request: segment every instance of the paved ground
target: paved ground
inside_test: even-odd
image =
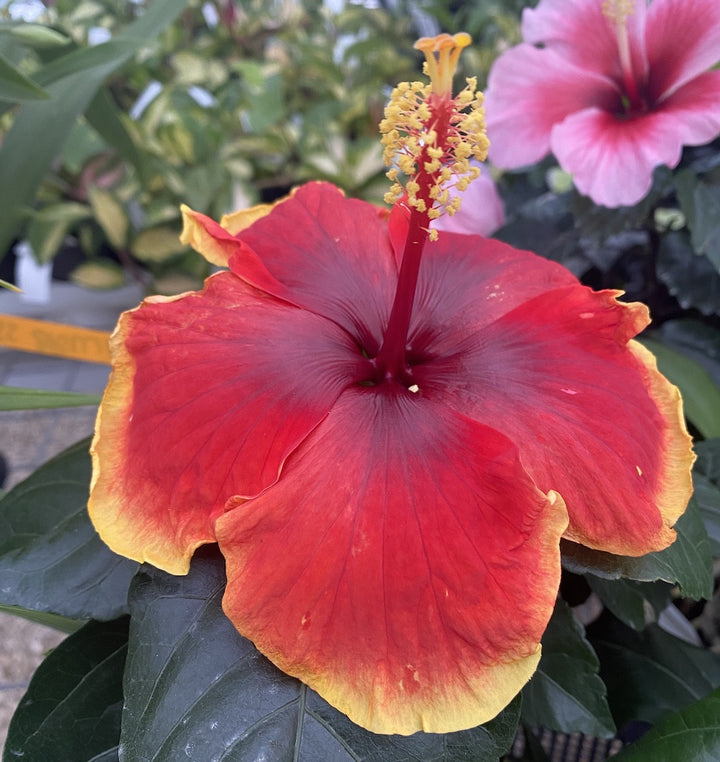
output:
[[[68,446],[92,433],[95,414],[95,408],[83,407],[44,411],[0,412],[0,452],[8,462],[9,470],[6,488],[20,481],[48,459]],[[139,288],[131,287],[108,293],[91,293],[64,283],[53,283],[50,303],[46,304],[24,303],[18,295],[0,290],[0,313],[15,315],[106,330],[110,330],[122,310],[136,305],[141,297]],[[62,640],[63,635],[51,629],[5,614],[0,614],[0,749],[4,747],[8,722],[34,671],[47,652]],[[0,385],[93,393],[101,393],[107,380],[109,369],[103,365],[65,360],[6,349],[0,348]]]

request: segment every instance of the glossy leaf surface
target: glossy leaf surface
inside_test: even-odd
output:
[[[86,509],[90,472],[89,441],[85,440],[75,445],[47,463],[2,497],[0,501],[0,602],[77,619],[112,619],[126,612],[127,589],[138,565],[112,553],[100,540],[90,522]]]
[[[105,623],[91,622],[54,649],[37,670],[11,722],[3,760],[71,760],[75,762],[89,762],[99,760],[117,760],[117,744],[119,736],[122,701],[122,677],[127,647],[127,619]]]
[[[255,650],[252,644],[240,636],[223,613],[220,605],[225,583],[222,559],[212,547],[197,553],[187,577],[172,576],[144,565],[132,586],[130,601],[132,619],[125,685],[126,701],[119,758],[127,762],[140,759],[171,762],[179,759],[202,760],[248,760],[267,759],[273,762],[351,762],[450,762],[464,760],[495,762],[512,744],[519,715],[519,699],[486,726],[448,735],[417,734],[409,737],[375,735],[358,727],[301,683],[279,671]]]
[[[559,600],[542,641],[543,651],[537,671],[523,691],[522,717],[524,722],[531,726],[541,726],[564,732],[580,732],[601,737],[613,735],[615,729],[606,698],[606,689],[598,674],[599,663],[596,654],[584,635],[584,629],[564,601]]]

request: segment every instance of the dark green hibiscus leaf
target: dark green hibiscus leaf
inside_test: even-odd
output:
[[[628,230],[643,229],[648,219],[652,217],[653,211],[660,201],[672,191],[672,172],[666,166],[658,166],[653,173],[653,185],[647,195],[636,205],[610,208],[595,204],[592,200],[577,193],[572,197],[572,209],[575,219],[575,223],[583,237],[593,240],[600,245],[610,237]]]
[[[128,622],[127,617],[108,623],[91,622],[65,640],[47,656],[36,672],[10,724],[3,760],[66,760],[74,762],[117,762],[123,699],[122,692],[122,679],[127,649]]]
[[[666,718],[638,741],[614,758],[618,762],[687,762],[716,762],[720,757],[720,688],[687,708]]]
[[[86,511],[91,468],[90,457],[88,453],[89,439],[75,445],[47,463],[0,499],[0,603],[59,615],[70,618],[108,620],[126,613],[128,584],[139,566],[111,552],[97,536]]]
[[[699,473],[703,475],[715,486],[720,486],[720,437],[706,440],[695,442],[694,447],[697,456],[697,460],[694,466],[694,475]]]
[[[542,641],[542,655],[537,671],[523,690],[522,718],[524,723],[531,726],[540,726],[569,733],[578,732],[607,738],[615,733],[615,728],[607,702],[605,686],[598,675],[599,661],[592,647],[585,638],[584,629],[565,602],[559,599]]]
[[[684,411],[687,418],[704,437],[713,437],[720,436],[720,388],[707,370],[693,358],[660,342],[645,338],[641,341],[656,357],[659,370],[673,383],[678,386],[683,397]]]
[[[667,287],[670,292],[685,309],[695,308],[706,315],[720,314],[720,274],[707,256],[695,253],[689,237],[685,231],[667,233],[661,240],[657,264],[657,273],[659,278]]]
[[[604,617],[592,630],[591,641],[600,659],[600,672],[608,690],[609,701],[617,726],[621,727],[634,720],[656,723],[669,714],[686,707],[720,685],[720,657],[709,650],[695,646],[670,634],[653,623],[641,632],[635,632],[612,619]]]
[[[694,251],[707,257],[719,273],[720,271],[720,186],[699,179],[692,170],[686,169],[678,173],[675,178],[678,200],[682,211],[686,217],[688,226],[691,232],[691,240]]]
[[[656,621],[659,614],[670,602],[669,587],[666,583],[659,582],[653,583],[644,583],[626,579],[605,579],[588,573],[585,578],[592,591],[598,596],[606,607],[623,622],[635,630],[641,630],[651,621]]]
[[[197,553],[187,577],[172,576],[144,565],[131,586],[130,607],[132,618],[127,666],[124,684],[126,697],[119,757],[125,761],[175,762],[179,760],[266,760],[270,762],[407,762],[496,761],[511,746],[519,719],[519,699],[492,722],[471,730],[446,735],[418,734],[409,737],[374,735],[355,725],[306,686],[278,670],[245,639],[240,636],[222,611],[221,602],[225,584],[224,563],[215,548],[206,548]]]
[[[693,319],[667,320],[652,336],[659,335],[663,344],[675,348],[696,361],[705,368],[717,385],[720,386],[720,331],[710,324]]]
[[[565,568],[576,574],[590,573],[605,579],[627,578],[647,582],[661,580],[679,585],[685,596],[694,599],[708,598],[712,595],[713,581],[712,560],[708,536],[695,498],[691,498],[687,510],[676,523],[677,540],[665,550],[640,557],[626,557],[589,549],[568,541],[561,541],[562,563]]]
[[[699,507],[711,545],[711,549],[714,557],[720,557],[720,437],[708,440],[700,441],[695,443],[695,450],[698,458],[693,469],[694,497]]]

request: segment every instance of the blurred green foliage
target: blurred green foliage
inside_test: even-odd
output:
[[[12,1],[0,12],[0,131],[0,203],[6,213],[0,225],[0,253],[21,237],[28,238],[39,261],[50,261],[69,239],[83,252],[84,262],[72,275],[77,282],[94,288],[120,285],[128,273],[147,282],[151,290],[170,293],[196,287],[207,273],[206,263],[178,243],[180,202],[214,216],[261,201],[270,201],[310,178],[331,180],[351,195],[379,202],[386,188],[377,129],[390,88],[399,81],[418,78],[421,58],[411,47],[417,36],[464,29],[478,41],[465,57],[463,74],[484,78],[499,49],[518,40],[519,2],[465,4],[456,0],[394,1],[367,3],[278,0],[175,0],[60,0],[49,2],[35,23],[12,19],[25,4]],[[152,11],[159,17],[148,35],[131,31],[145,22]],[[131,48],[112,49],[125,35]]]

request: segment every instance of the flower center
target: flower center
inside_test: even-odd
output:
[[[634,13],[635,7],[634,0],[603,0],[602,7],[603,14],[613,24],[617,42],[619,59],[624,93],[623,103],[625,114],[645,111],[645,104],[639,89],[633,68],[627,25],[628,17]]]
[[[374,361],[377,383],[391,379],[413,388],[412,370],[408,361],[408,336],[422,253],[427,240],[435,241],[439,233],[430,229],[430,222],[444,213],[455,214],[461,205],[459,195],[451,199],[450,189],[464,190],[479,174],[479,168],[470,166],[470,159],[485,160],[489,143],[486,136],[482,94],[477,92],[476,79],[469,78],[464,89],[453,98],[452,81],[461,51],[471,43],[469,35],[461,33],[454,35],[442,34],[432,38],[421,38],[414,46],[426,55],[424,72],[430,77],[430,84],[402,82],[394,89],[380,125],[385,163],[390,167],[387,174],[393,185],[386,197],[386,202],[398,204],[409,212],[408,232],[403,252],[395,297],[380,351]]]

